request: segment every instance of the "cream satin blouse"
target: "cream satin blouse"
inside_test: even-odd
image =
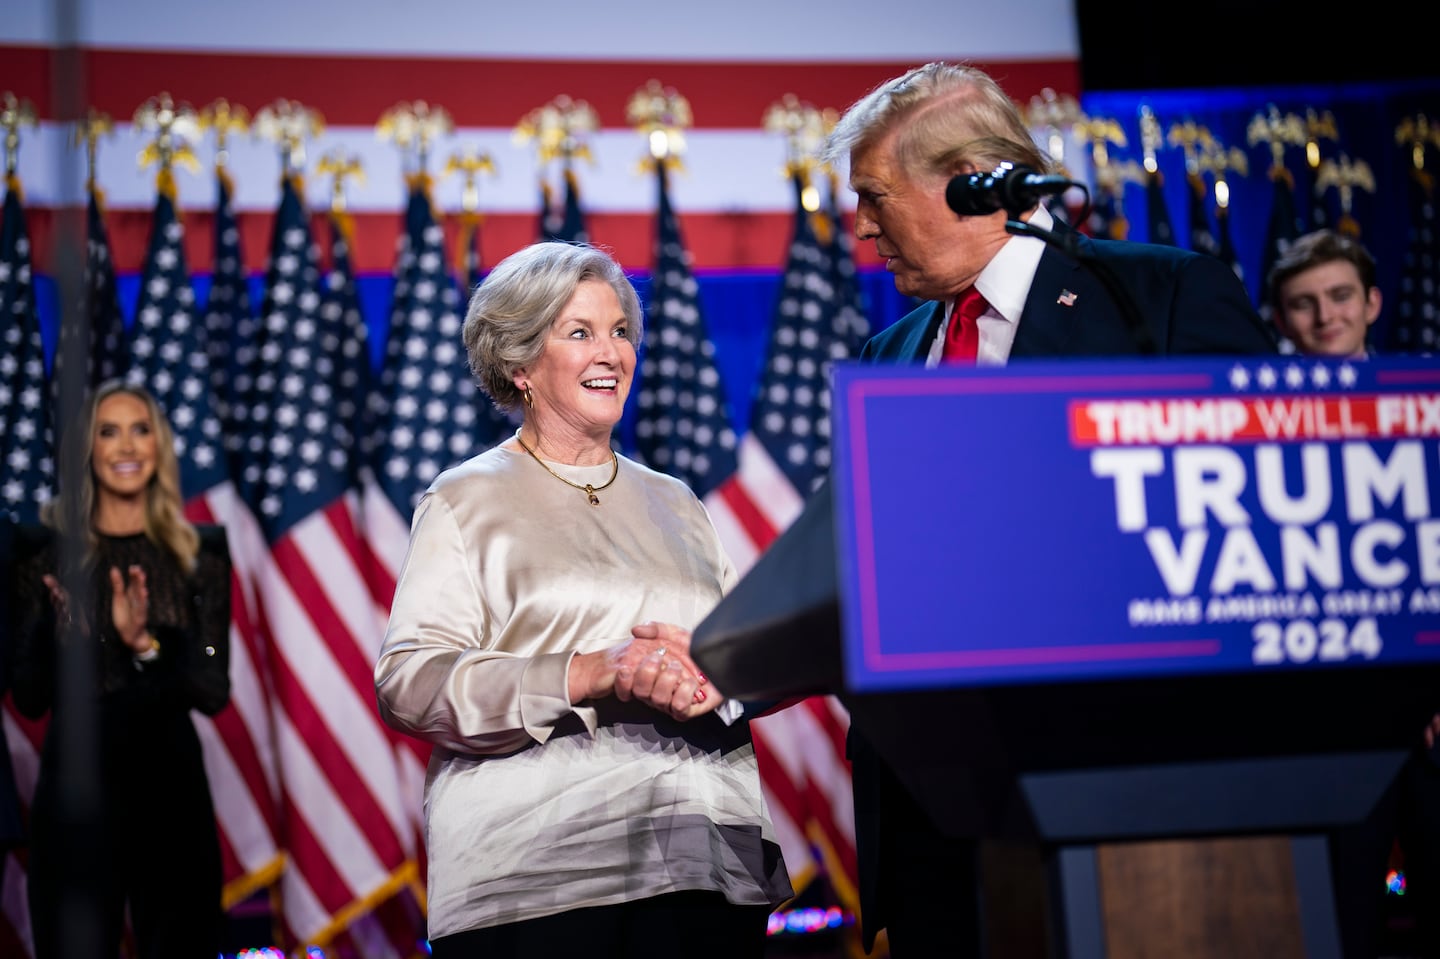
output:
[[[763,799],[748,725],[709,715],[681,724],[646,706],[609,699],[569,704],[566,672],[571,656],[628,639],[632,626],[650,619],[694,628],[733,585],[737,576],[702,505],[683,483],[622,457],[617,478],[592,507],[584,493],[559,481],[523,452],[496,447],[439,476],[418,506],[375,677],[380,712],[393,727],[433,744],[425,791],[429,937],[683,890],[719,890],[733,903],[777,906],[793,894]],[[552,469],[578,483],[604,484],[612,466],[578,467],[550,463]]]

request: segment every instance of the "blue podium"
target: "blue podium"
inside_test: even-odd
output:
[[[1324,836],[1370,817],[1414,750],[1423,725],[1440,705],[1440,375],[1432,360],[1336,361],[1275,359],[1030,363],[966,371],[841,365],[834,375],[834,471],[797,520],[695,632],[694,657],[727,695],[760,699],[833,692],[939,827],[960,837],[1037,840],[1054,850],[1051,907],[1057,952],[1073,957],[1106,955],[1095,877],[1096,846],[1151,839],[1290,835],[1307,955],[1338,955]]]

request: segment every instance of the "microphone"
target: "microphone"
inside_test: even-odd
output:
[[[1060,175],[1040,174],[1030,167],[1003,162],[990,173],[961,174],[952,178],[946,189],[946,203],[959,216],[984,216],[1002,209],[1014,218],[1033,207],[1042,197],[1060,194],[1078,184]]]

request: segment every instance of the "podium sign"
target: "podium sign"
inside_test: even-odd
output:
[[[835,507],[846,687],[857,692],[1207,673],[1252,673],[1440,661],[1440,370],[1432,358],[1355,361],[1294,357],[1234,359],[1018,362],[1009,366],[941,369],[841,364],[834,374]]]

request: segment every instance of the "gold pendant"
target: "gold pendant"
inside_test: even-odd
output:
[[[600,505],[600,501],[594,490],[593,486],[588,484],[584,487],[589,499],[590,505],[595,506]]]

